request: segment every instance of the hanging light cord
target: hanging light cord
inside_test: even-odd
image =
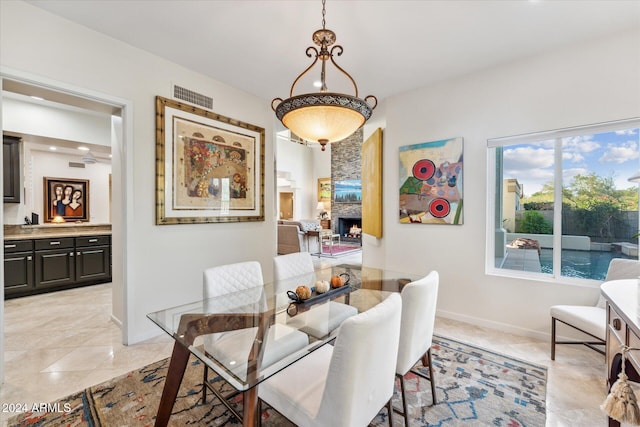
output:
[[[325,17],[326,13],[325,6],[326,0],[322,0],[322,28],[324,31],[325,27]]]

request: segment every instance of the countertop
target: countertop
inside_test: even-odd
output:
[[[111,224],[59,224],[54,225],[4,225],[4,240],[20,240],[44,238],[56,238],[84,236],[103,235],[111,235]]]
[[[616,311],[636,334],[640,335],[640,285],[638,279],[625,279],[621,280],[616,280],[605,282],[601,285],[601,292],[603,295],[616,310]]]

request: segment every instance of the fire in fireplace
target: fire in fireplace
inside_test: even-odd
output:
[[[362,232],[362,225],[360,217],[348,218],[350,217],[339,217],[338,220],[338,232],[343,239],[347,239],[360,240]]]

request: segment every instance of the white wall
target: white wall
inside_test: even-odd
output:
[[[272,275],[272,257],[275,253],[275,223],[272,215],[274,211],[273,128],[274,117],[267,102],[182,67],[24,3],[2,1],[0,7],[0,66],[15,70],[132,102],[133,106],[133,140],[127,140],[123,153],[126,161],[132,164],[131,206],[127,207],[132,214],[132,226],[127,231],[126,273],[128,302],[125,309],[129,324],[127,336],[131,343],[156,335],[160,331],[145,316],[149,312],[201,298],[202,270],[210,266],[251,259],[261,262],[266,278]],[[155,226],[155,95],[170,97],[171,82],[178,82],[190,89],[214,97],[214,112],[265,128],[266,137],[265,164],[265,222],[162,226]],[[274,242],[259,245],[250,242]]]
[[[312,149],[304,145],[299,144],[279,138],[277,140],[277,158],[276,165],[278,172],[287,172],[293,185],[284,187],[278,187],[278,192],[292,192],[294,195],[294,201],[293,219],[304,219],[315,218],[317,215],[315,208],[317,204],[316,190],[314,186],[313,176],[313,156]]]
[[[47,148],[39,142],[32,142],[33,138],[43,137],[89,144],[110,146],[111,130],[111,119],[110,115],[78,111],[76,108],[63,108],[59,105],[51,103],[38,104],[21,99],[25,96],[5,92],[2,105],[2,130],[26,135],[20,148],[21,152],[20,156],[22,167],[20,180],[22,191],[21,203],[16,204],[10,203],[4,204],[4,224],[23,224],[25,215],[31,219],[31,211],[40,215],[40,224],[44,223],[43,199],[43,177],[90,179],[90,212],[89,223],[98,224],[110,224],[108,176],[111,172],[111,162],[107,159],[100,159],[95,165],[88,165],[83,169],[69,167],[69,162],[81,162],[82,152],[77,150],[77,155],[63,154],[59,152],[43,151]]]
[[[595,303],[599,289],[485,275],[485,254],[487,195],[492,187],[487,188],[486,140],[492,138],[635,117],[640,115],[640,33],[633,32],[570,47],[396,96],[386,99],[386,127],[384,137],[384,244],[377,247],[365,246],[363,260],[384,259],[386,267],[424,274],[435,268],[440,274],[439,314],[541,336],[550,330],[549,306],[561,303]],[[454,226],[399,224],[398,219],[398,146],[437,140],[453,137],[464,137],[464,182],[464,225]]]
[[[69,162],[80,162],[81,152],[76,156],[65,154],[44,151],[40,149],[34,149],[34,144],[30,143],[28,137],[24,139],[22,160],[24,189],[21,204],[4,204],[4,224],[24,224],[24,216],[31,218],[31,212],[37,213],[40,218],[40,224],[44,224],[44,211],[43,207],[44,199],[44,177],[82,179],[89,180],[89,221],[84,224],[110,224],[109,177],[111,173],[111,162],[103,159],[94,164],[85,165],[85,168],[77,168],[69,167]]]
[[[3,100],[3,130],[32,135],[106,146],[111,146],[111,119],[109,115],[104,114],[81,112],[71,108],[63,109],[50,106],[31,103],[11,97],[16,95],[7,94]]]

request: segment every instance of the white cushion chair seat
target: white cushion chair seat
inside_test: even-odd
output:
[[[325,386],[325,380],[329,370],[329,364],[333,351],[333,345],[324,345],[303,359],[304,363],[295,363],[288,367],[279,374],[275,375],[259,385],[259,397],[280,412],[286,414],[287,418],[298,426],[313,426],[318,425],[314,420],[319,410]]]
[[[261,267],[257,261],[250,261],[214,267],[205,270],[203,274],[203,295],[207,312],[220,314],[231,313],[248,313],[265,310],[267,306]],[[234,360],[237,365],[232,371],[240,378],[246,378],[248,357],[258,330],[258,327],[206,335],[203,338],[204,351],[216,357],[229,368]],[[283,324],[275,324],[270,327],[264,345],[262,367],[267,367],[287,355],[302,349],[308,345],[308,335]],[[239,419],[242,418],[222,394],[208,383],[208,367],[204,366],[202,403],[206,402],[207,389],[211,390],[229,410]]]
[[[355,307],[335,301],[315,304],[312,309],[298,314],[287,319],[288,324],[318,339],[322,338],[336,331],[340,324],[350,317],[359,313]],[[274,274],[278,292],[282,292],[295,289],[298,285],[305,284],[312,287],[315,279],[313,262],[310,254],[306,252],[299,252],[274,257]]]
[[[349,305],[333,301],[329,301],[325,303],[314,305],[309,311],[301,313],[287,319],[287,325],[290,325],[316,338],[320,339],[333,332],[348,318],[358,314],[357,308]]]
[[[257,334],[258,328],[254,327],[221,334],[213,343],[206,339],[204,347],[205,351],[228,368],[237,376],[241,378],[246,378],[248,357]],[[260,367],[265,368],[293,353],[305,348],[308,344],[308,337],[295,329],[283,324],[274,324],[269,328],[265,342],[265,346]]]
[[[584,331],[602,340],[606,339],[606,312],[604,308],[589,306],[557,305],[550,308],[551,317],[563,322],[567,323],[574,327]]]

